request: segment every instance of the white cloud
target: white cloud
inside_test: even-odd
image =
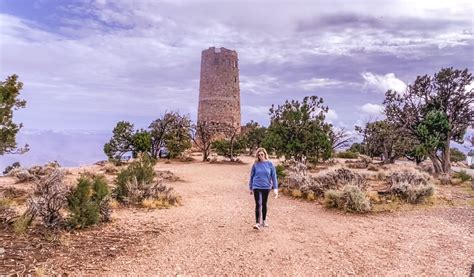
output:
[[[297,82],[297,86],[307,91],[317,89],[315,88],[328,87],[342,85],[342,82],[339,81],[326,78],[310,78],[312,79],[305,80],[301,80]]]
[[[388,90],[394,90],[398,92],[403,93],[407,86],[404,82],[397,78],[394,73],[389,73],[385,75],[380,75],[369,72],[365,72],[361,74],[365,82],[364,86],[368,88],[374,89],[379,92],[385,93]]]
[[[360,107],[360,109],[361,111],[367,114],[372,115],[382,115],[384,109],[382,105],[367,103]]]
[[[326,115],[326,119],[331,122],[337,119],[338,119],[338,115],[335,110],[329,109]]]
[[[266,95],[274,93],[279,86],[279,82],[276,77],[263,74],[264,75],[250,76],[244,75],[240,77],[240,88],[241,92],[245,94],[248,93],[256,95]]]

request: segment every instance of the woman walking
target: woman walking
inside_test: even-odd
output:
[[[272,162],[268,160],[268,154],[264,148],[258,148],[256,152],[256,160],[252,167],[249,184],[250,194],[253,194],[255,199],[255,211],[256,223],[253,228],[259,230],[263,227],[268,227],[269,225],[266,221],[267,207],[267,203],[269,192],[273,188],[276,199],[278,196],[278,185],[275,167]],[[262,215],[260,219],[260,211]],[[259,220],[262,219],[262,222]]]

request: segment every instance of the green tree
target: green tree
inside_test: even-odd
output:
[[[90,179],[85,177],[81,177],[78,181],[77,187],[71,190],[71,191],[67,198],[68,202],[68,207],[70,214],[69,222],[73,227],[78,228],[82,228],[99,223],[100,215],[99,206],[97,201],[93,198],[97,198],[95,188],[97,188]],[[101,195],[107,192],[103,191],[99,191],[101,197],[105,197],[107,195]]]
[[[328,159],[331,155],[332,146],[329,136],[331,125],[324,122],[328,107],[323,105],[323,99],[315,96],[305,97],[302,102],[296,100],[286,101],[283,105],[275,107],[273,104],[270,109],[271,123],[268,129],[268,136],[265,138],[264,145],[275,152],[280,156],[284,155],[286,159],[293,157],[296,161],[305,162],[307,158],[316,161]]]
[[[225,139],[217,140],[213,141],[211,147],[217,154],[225,157],[233,161],[235,160],[235,157],[239,155],[245,151],[245,142],[243,138],[244,137],[238,137],[234,140],[233,144],[230,139]]]
[[[159,118],[152,122],[149,127],[151,135],[152,141],[151,153],[153,157],[158,158],[159,151],[162,146],[166,146],[170,153],[170,157],[173,158],[178,156],[191,147],[191,121],[188,116],[180,114],[176,112],[168,112],[161,118]]]
[[[129,152],[133,152],[134,148],[134,125],[126,121],[119,121],[113,131],[113,135],[109,142],[104,145],[104,151],[107,156],[110,160],[120,161],[122,156]]]
[[[459,150],[455,148],[451,148],[451,152],[450,150],[451,156],[451,161],[454,162],[460,162],[465,161],[467,157],[464,153]]]
[[[366,154],[365,145],[366,144],[360,143],[353,143],[348,150],[349,152],[363,154],[365,155]]]
[[[152,138],[150,133],[145,130],[142,129],[138,131],[133,135],[133,154],[135,158],[136,158],[139,153],[148,153],[151,151],[152,145]]]
[[[378,120],[380,121],[370,122],[366,124],[365,128],[362,128],[356,125],[356,129],[363,137],[363,144],[365,147],[365,153],[371,157],[380,156],[384,157],[384,163],[393,163],[398,158],[403,156],[406,150],[403,137],[397,132],[394,125],[385,120]]]
[[[30,150],[27,144],[21,148],[17,148],[16,135],[23,126],[21,123],[17,124],[12,121],[13,117],[13,111],[23,108],[27,105],[25,100],[18,99],[20,92],[23,87],[23,83],[18,81],[18,76],[15,74],[10,76],[4,81],[0,83],[0,155],[9,154],[22,154]]]
[[[387,91],[384,102],[387,119],[398,127],[397,128],[420,142],[433,164],[436,173],[450,173],[450,140],[462,142],[466,129],[474,119],[474,111],[471,107],[474,103],[474,90],[467,91],[465,87],[473,81],[472,75],[467,69],[461,70],[450,68],[443,68],[432,77],[427,75],[417,77],[414,83],[408,86],[407,90],[404,94],[391,90]],[[429,134],[430,130],[434,130],[436,134]]]
[[[243,138],[245,142],[246,147],[249,149],[249,154],[252,155],[254,151],[256,151],[257,148],[261,147],[263,142],[265,138],[267,129],[264,127],[260,126],[258,122],[251,121],[245,125],[243,129],[244,133],[244,137]]]

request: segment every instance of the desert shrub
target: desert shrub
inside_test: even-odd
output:
[[[316,198],[315,193],[313,191],[309,191],[305,193],[305,196],[306,200],[310,201],[314,201]]]
[[[18,167],[11,169],[6,175],[10,177],[13,177],[17,179],[16,183],[20,183],[33,181],[37,179],[35,176],[30,173],[27,169],[21,167]]]
[[[131,182],[127,183],[127,188],[129,192],[128,199],[128,203],[139,205],[146,207],[151,207],[154,205],[157,207],[171,205],[178,205],[180,202],[180,197],[174,192],[173,188],[165,186],[162,179],[158,179],[158,181],[154,183],[139,183],[135,177]]]
[[[340,190],[344,185],[351,184],[357,186],[362,190],[366,190],[367,186],[367,180],[363,176],[348,169],[341,168],[331,172],[315,177],[303,174],[301,170],[300,173],[290,171],[281,184],[282,189],[286,188],[290,190],[297,189],[306,194],[310,191],[316,195],[314,196],[320,196],[324,195],[324,192],[331,189]]]
[[[345,211],[350,212],[364,213],[370,211],[370,202],[362,191],[358,186],[350,185],[345,185],[342,191],[330,190],[325,192],[325,202],[326,207],[340,209]]]
[[[291,196],[295,198],[301,198],[303,194],[301,190],[297,189],[292,189],[291,192]]]
[[[306,175],[307,169],[308,169],[306,165],[300,162],[299,162],[292,158],[292,159],[285,160],[282,165],[283,165],[284,168],[288,169],[289,172],[293,172],[299,175]]]
[[[3,172],[3,175],[6,175],[13,169],[21,167],[19,162],[15,162],[11,165],[7,166]]]
[[[434,186],[430,184],[413,185],[405,181],[406,182],[400,182],[396,183],[391,186],[391,192],[410,203],[415,204],[421,202],[428,197],[434,195]]]
[[[334,190],[329,190],[324,193],[324,203],[327,208],[338,208],[343,206],[342,201],[342,191]]]
[[[358,187],[362,190],[366,190],[367,186],[367,182],[366,178],[357,173],[345,168],[340,168],[336,170],[328,173],[324,175],[317,176],[313,178],[315,182],[313,183],[312,190],[318,195],[323,195],[325,190],[336,189],[340,189],[346,185],[350,184]]]
[[[61,209],[66,206],[66,199],[67,191],[66,187],[63,183],[64,173],[60,170],[56,169],[49,174],[43,177],[39,180],[35,182],[35,188],[33,196],[27,200],[28,211],[33,217],[38,216],[42,218],[42,222],[48,227],[53,227],[60,223],[62,219],[60,212]]]
[[[141,206],[149,208],[166,208],[180,204],[181,200],[180,196],[177,195],[171,187],[167,187],[159,180],[155,185],[151,186],[149,190],[144,194],[145,198],[141,202]]]
[[[114,196],[118,201],[123,202],[127,202],[127,198],[129,197],[129,183],[135,180],[139,184],[147,184],[152,183],[154,178],[156,174],[153,168],[154,163],[151,159],[145,156],[140,159],[131,163],[126,169],[121,170],[117,176],[115,183],[117,184],[114,190]]]
[[[105,179],[102,177],[98,176],[92,179],[82,176],[78,181],[77,186],[71,190],[67,198],[68,202],[68,207],[70,214],[69,223],[75,228],[82,228],[96,224],[101,220],[106,221],[110,219],[110,210],[108,202],[109,191]]]
[[[397,172],[393,173],[389,178],[390,179],[389,181],[391,185],[398,183],[405,182],[414,185],[420,185],[425,184],[429,181],[428,180],[426,176],[418,172],[414,171],[410,171],[404,170],[406,171]]]
[[[338,158],[349,159],[357,159],[359,157],[359,153],[349,151],[345,151],[343,152],[338,152],[337,155]]]
[[[50,162],[42,166],[38,165],[30,168],[28,170],[29,173],[37,178],[41,178],[42,176],[46,176],[50,174],[61,167],[59,163],[56,161],[52,161],[54,162]]]
[[[277,178],[279,181],[280,183],[286,176],[285,167],[282,165],[280,164],[275,167],[277,176]]]
[[[27,211],[24,213],[15,220],[13,224],[13,229],[16,235],[24,234],[27,230],[30,225],[31,226],[32,223],[34,219],[34,215]]]
[[[456,148],[451,148],[450,151],[450,161],[453,162],[460,162],[465,161],[467,156],[462,152]]]
[[[433,195],[434,191],[434,186],[428,183],[428,179],[423,175],[415,171],[412,172],[408,171],[403,171],[401,172],[397,172],[392,174],[389,179],[389,190],[392,194],[397,196],[405,200],[410,203],[416,204],[421,202],[429,196]]]
[[[181,179],[172,172],[167,170],[164,171],[158,171],[156,172],[156,176],[161,179],[171,182],[179,181]]]
[[[458,172],[457,171],[454,175],[454,179],[455,178],[462,180],[462,182],[468,181],[472,179],[472,176],[465,171],[466,170],[462,170]]]

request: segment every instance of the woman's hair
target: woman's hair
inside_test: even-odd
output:
[[[268,156],[267,151],[263,148],[259,148],[256,150],[255,159],[256,157],[255,162],[258,162],[259,160],[258,154],[261,152],[265,153],[264,154],[264,160],[268,160]]]

